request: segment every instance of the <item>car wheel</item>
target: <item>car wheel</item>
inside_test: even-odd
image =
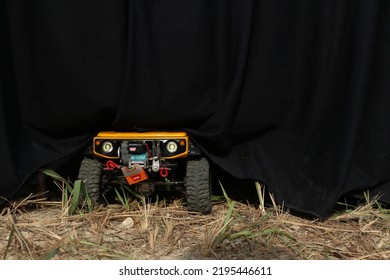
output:
[[[189,211],[194,212],[199,212],[204,214],[208,214],[212,211],[211,194],[211,190],[210,169],[209,164],[206,158],[202,158],[198,160],[191,160],[187,162],[185,185],[187,201],[187,206]]]
[[[83,181],[88,195],[93,202],[98,202],[100,197],[101,179],[101,175],[102,171],[101,164],[95,159],[84,158],[84,159],[81,163],[79,171],[78,179]]]

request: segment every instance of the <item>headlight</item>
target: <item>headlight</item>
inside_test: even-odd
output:
[[[169,141],[166,145],[166,149],[168,152],[172,154],[176,152],[178,148],[177,143],[173,141]]]
[[[102,151],[107,154],[113,151],[113,146],[112,142],[108,141],[104,141],[106,142],[103,142],[102,147]]]

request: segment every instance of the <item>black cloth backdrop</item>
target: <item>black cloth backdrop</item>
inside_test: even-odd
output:
[[[368,189],[383,195],[382,199],[389,201],[390,155],[390,1],[317,1],[193,0],[138,1],[72,0],[1,1],[1,8],[0,145],[0,196],[9,197],[39,168],[45,166],[59,166],[67,158],[82,151],[93,135],[100,130],[186,130],[199,143],[212,161],[236,177],[264,181],[278,201],[291,208],[320,217],[329,215],[341,195],[353,191]]]

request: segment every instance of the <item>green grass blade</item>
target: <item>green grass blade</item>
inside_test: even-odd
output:
[[[232,202],[230,198],[228,196],[224,188],[223,187],[222,183],[219,181],[219,183],[223,193],[223,195],[228,203],[228,204]]]
[[[52,178],[53,179],[64,183],[65,187],[65,190],[69,192],[72,192],[72,188],[71,185],[68,180],[67,180],[60,175],[56,172],[54,170],[46,169],[45,170],[41,170],[42,173]]]
[[[145,197],[142,195],[141,195],[133,190],[127,186],[123,186],[125,187],[127,191],[129,191],[131,195],[142,201],[145,201]]]
[[[232,216],[235,205],[235,202],[230,199],[227,194],[221,182],[219,181],[220,186],[222,190],[224,196],[227,202],[229,207],[225,217],[223,226],[218,236],[217,242],[223,242],[221,241],[226,238],[225,233],[228,227],[232,220]]]
[[[230,199],[227,194],[224,188],[223,187],[222,183],[219,181],[220,186],[222,190],[224,196],[229,206],[229,208],[227,214],[225,218],[225,220],[224,224],[226,224],[231,218],[232,214],[235,204],[235,202]]]
[[[49,260],[53,258],[54,258],[55,255],[59,252],[59,248],[54,248],[40,258],[40,260]]]
[[[94,206],[92,201],[88,193],[87,189],[83,180],[76,180],[74,184],[80,184],[80,193],[81,197],[84,201],[83,202],[83,206],[85,202],[87,206],[87,208],[89,213],[93,211],[93,206]]]
[[[80,197],[81,183],[82,185],[81,180],[76,180],[78,181],[75,181],[73,189],[71,196],[71,201],[69,209],[69,213],[70,215],[74,214],[76,209],[77,209],[79,203]]]
[[[9,236],[6,247],[4,251],[3,257],[4,261],[7,257],[8,252],[12,242],[14,236],[15,230],[15,226],[13,223],[11,229]]]
[[[242,230],[242,231],[235,233],[232,234],[228,237],[231,239],[236,239],[242,237],[249,237],[254,234],[253,233],[253,232],[249,230]]]
[[[50,177],[59,181],[66,181],[63,177],[53,170],[47,169],[43,170],[41,170],[42,173]]]
[[[124,197],[120,194],[118,190],[115,188],[114,190],[116,194],[117,199],[118,199],[123,206],[125,206],[125,201]]]
[[[256,190],[259,200],[260,209],[263,210],[265,209],[265,198],[264,200],[265,194],[265,188],[259,182],[255,182],[255,186]]]

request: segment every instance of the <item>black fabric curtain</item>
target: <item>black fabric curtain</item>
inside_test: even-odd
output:
[[[160,1],[144,0],[109,1],[99,0],[7,0],[0,3],[1,68],[0,85],[0,173],[0,195],[6,198],[22,187],[24,182],[41,166],[58,166],[67,158],[81,153],[93,135],[100,130],[186,130],[201,147],[212,161],[237,178],[263,180],[274,194],[277,201],[293,209],[320,217],[326,217],[331,213],[340,196],[349,192],[368,189],[381,195],[384,201],[390,201],[390,16],[390,2],[377,0],[333,1],[199,0],[193,1],[171,0]]]

